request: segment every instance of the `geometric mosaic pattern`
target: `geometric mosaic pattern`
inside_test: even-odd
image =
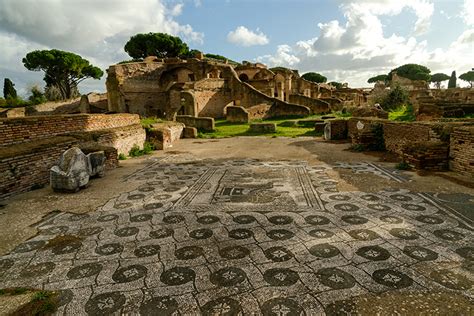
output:
[[[116,197],[92,213],[84,214],[62,213],[41,224],[39,234],[0,259],[0,287],[25,286],[62,291],[59,312],[71,315],[144,314],[162,315],[187,314],[220,315],[258,314],[269,315],[310,315],[327,312],[331,314],[351,310],[344,302],[352,297],[369,293],[379,294],[389,291],[450,291],[474,298],[473,288],[474,236],[469,226],[419,194],[403,190],[384,189],[377,193],[351,192],[338,192],[334,181],[325,172],[332,167],[326,165],[310,166],[300,161],[264,162],[250,159],[173,164],[157,162],[133,175],[133,179],[142,183],[138,189]],[[70,236],[63,242],[52,243],[59,236]]]

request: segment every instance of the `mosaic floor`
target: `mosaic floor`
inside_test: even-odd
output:
[[[0,287],[25,286],[55,290],[62,289],[59,314],[77,315],[142,314],[165,315],[192,314],[215,315],[310,315],[321,313],[335,314],[350,311],[349,298],[369,293],[379,294],[389,291],[453,291],[474,299],[472,265],[474,259],[473,234],[467,223],[461,221],[425,195],[401,190],[385,189],[376,194],[360,192],[337,192],[335,181],[326,174],[331,166],[323,165],[312,167],[298,161],[265,162],[247,159],[176,164],[157,162],[128,177],[143,183],[139,188],[111,200],[95,212],[81,215],[60,213],[39,225],[40,235],[18,246],[12,253],[0,258]],[[397,180],[384,170],[361,164],[355,167]],[[349,167],[337,163],[334,167]]]

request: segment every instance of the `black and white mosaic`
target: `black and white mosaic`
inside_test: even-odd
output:
[[[0,258],[0,287],[28,286],[50,290],[61,290],[65,293],[58,313],[76,315],[140,314],[173,315],[183,314],[228,315],[259,314],[268,315],[312,315],[335,309],[350,310],[349,302],[352,296],[402,290],[427,291],[434,290],[453,291],[474,299],[472,265],[474,259],[473,234],[468,224],[443,209],[436,201],[404,189],[388,189],[375,193],[337,191],[337,182],[326,173],[332,167],[325,165],[309,166],[299,161],[266,162],[249,159],[222,161],[204,161],[176,164],[157,162],[130,177],[142,183],[137,190],[120,195],[93,212],[79,215],[64,213],[43,222],[36,237],[16,247],[11,253]],[[336,167],[360,168],[360,172],[372,172],[400,182],[396,175],[389,175],[376,166],[340,165]],[[47,242],[58,236],[75,236],[51,247]]]

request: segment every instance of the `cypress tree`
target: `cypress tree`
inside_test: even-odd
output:
[[[16,99],[17,97],[17,93],[13,83],[9,78],[5,78],[4,80],[4,84],[3,93],[5,99]]]
[[[453,71],[448,83],[448,88],[456,88],[456,79],[457,81],[456,73],[457,72]]]

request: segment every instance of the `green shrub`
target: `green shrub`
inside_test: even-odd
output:
[[[41,89],[36,85],[30,89],[31,93],[31,95],[29,98],[30,104],[33,105],[41,104],[47,102],[47,99],[43,92],[42,93]]]
[[[409,103],[409,97],[408,92],[398,85],[397,85],[381,100],[381,105],[384,110],[389,111],[401,106]]]
[[[143,151],[142,149],[144,155],[145,154],[150,154],[153,150],[154,152],[155,148],[151,143],[147,142],[144,143],[144,144]]]
[[[125,154],[121,153],[118,155],[118,160],[126,160],[127,158]]]
[[[416,119],[412,105],[408,104],[409,105],[403,105],[389,112],[389,120],[398,121],[415,121]]]
[[[137,157],[142,156],[146,154],[150,154],[153,150],[155,150],[154,146],[150,143],[149,142],[145,142],[143,148],[144,149],[140,149],[138,145],[134,145],[129,152],[129,156],[132,157]]]
[[[132,157],[136,157],[141,156],[143,155],[142,151],[139,147],[138,145],[134,145],[130,150],[129,152],[129,156]]]

